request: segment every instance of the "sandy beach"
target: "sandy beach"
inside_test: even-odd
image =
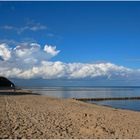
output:
[[[33,95],[28,95],[10,96],[4,95],[6,96],[0,96],[0,138],[45,138],[49,139],[57,138],[55,139],[63,138],[67,139],[72,138],[113,138],[140,138],[140,112],[131,111],[125,110],[115,109],[108,107],[100,106],[70,99],[61,99],[53,98],[45,96]]]

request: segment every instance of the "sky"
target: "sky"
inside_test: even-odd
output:
[[[128,81],[135,80],[140,80],[140,26],[140,2],[0,2],[0,65],[1,63],[0,71],[0,75],[12,78],[27,79],[41,78],[44,79],[89,79],[87,78],[93,79],[100,78],[101,80],[105,78],[110,79],[124,80]]]

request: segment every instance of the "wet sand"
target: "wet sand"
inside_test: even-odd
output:
[[[2,95],[0,98],[0,138],[39,138],[37,139],[43,138],[50,139],[54,138],[58,139],[63,138],[67,139],[72,138],[114,138],[140,138],[140,112],[130,111],[125,110],[115,109],[108,107],[100,106],[70,99],[61,99],[53,98],[45,96],[31,95],[26,95],[12,96]]]

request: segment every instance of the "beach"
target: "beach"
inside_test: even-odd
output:
[[[26,138],[28,139],[33,138],[42,139],[40,138],[51,139],[71,139],[78,138],[80,139],[85,138],[83,139],[98,138],[103,139],[107,138],[107,139],[111,138],[115,139],[119,138],[123,138],[127,139],[136,138],[140,139],[140,112],[119,109],[91,104],[86,103],[72,99],[60,99],[46,96],[36,95],[17,95],[19,96],[2,95],[0,98],[0,138]]]

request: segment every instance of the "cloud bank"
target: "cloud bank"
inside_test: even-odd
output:
[[[110,63],[100,63],[96,64],[84,63],[66,63],[58,61],[54,62],[51,61],[51,58],[54,57],[59,54],[60,50],[57,50],[55,46],[51,46],[46,44],[43,48],[41,45],[36,43],[23,43],[19,45],[12,48],[6,44],[0,44],[0,75],[12,78],[16,78],[29,79],[33,78],[54,79],[60,78],[73,79],[90,78],[101,77],[105,77],[109,79],[112,78],[119,78],[117,77],[124,78],[130,78],[134,76],[136,77],[139,75],[140,77],[140,69],[136,70],[117,65]]]

